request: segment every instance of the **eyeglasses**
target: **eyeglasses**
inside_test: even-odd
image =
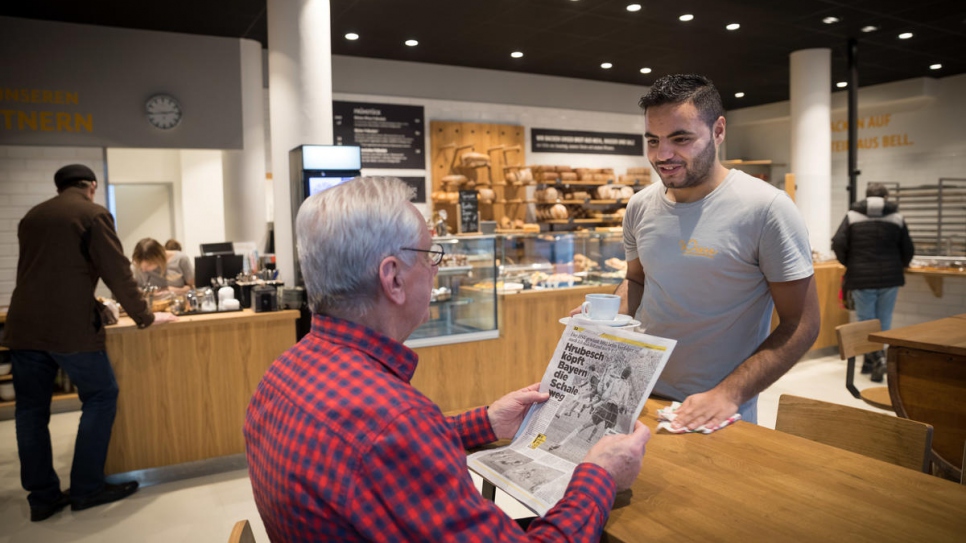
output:
[[[418,252],[428,253],[432,266],[438,266],[441,262],[445,253],[444,248],[440,243],[432,244],[430,250],[403,247],[402,250],[406,250]]]

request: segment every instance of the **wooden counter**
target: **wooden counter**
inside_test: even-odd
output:
[[[112,474],[194,461],[245,452],[242,428],[246,406],[264,372],[275,358],[295,343],[295,322],[299,311],[257,313],[245,310],[240,312],[181,317],[178,322],[151,326],[140,331],[128,317],[107,329],[107,351],[113,365],[120,390],[117,414],[109,447],[105,473]]]
[[[966,486],[784,433],[740,421],[711,435],[652,433],[639,477],[628,495],[619,495],[601,540],[608,542],[670,542],[829,541],[962,542],[966,531]],[[655,432],[657,408],[667,403],[649,400],[640,419]]]
[[[541,379],[563,330],[559,320],[584,301],[585,295],[591,293],[613,293],[617,284],[500,294],[498,313],[500,337],[496,339],[413,349],[421,356],[412,384],[438,404],[444,412],[462,410],[489,403],[509,391],[529,385]],[[815,264],[815,272],[822,322],[819,336],[811,350],[836,346],[835,326],[849,322],[849,314],[839,303],[838,297],[845,266],[832,262]]]
[[[518,294],[499,294],[498,314],[500,337],[495,339],[414,349],[421,357],[411,384],[439,405],[444,412],[462,410],[489,403],[508,392],[540,381],[564,328],[558,320],[568,315],[570,310],[582,303],[588,293],[612,293],[617,285],[604,285],[537,291],[523,291]]]
[[[887,359],[888,384],[893,406],[898,416],[930,424],[934,427],[933,446],[934,462],[945,472],[954,477],[961,477],[964,446],[966,439],[966,319],[959,315],[916,325],[870,334],[870,340],[889,344]]]
[[[810,350],[813,350],[837,346],[836,327],[849,322],[849,312],[842,305],[839,299],[839,294],[845,269],[846,268],[837,262],[814,263],[815,279],[820,311],[821,323],[819,335]]]

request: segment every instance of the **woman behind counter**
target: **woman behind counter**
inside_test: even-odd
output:
[[[151,238],[144,238],[135,245],[132,257],[132,270],[139,287],[155,286],[160,290],[167,290],[176,295],[180,295],[194,288],[194,271],[189,257],[178,250],[167,250],[157,241]]]

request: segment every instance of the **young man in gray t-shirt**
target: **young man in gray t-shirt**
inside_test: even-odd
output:
[[[645,135],[648,159],[663,181],[636,194],[628,204],[623,228],[627,267],[626,280],[617,291],[628,305],[621,309],[636,316],[648,333],[679,341],[653,393],[684,402],[673,425],[691,428],[717,425],[739,410],[746,421],[757,422],[757,395],[787,371],[813,343],[819,331],[820,318],[806,225],[788,195],[767,183],[721,165],[716,152],[725,139],[725,123],[720,96],[708,79],[692,75],[671,75],[658,80],[639,104],[645,111]],[[769,331],[773,307],[781,320],[775,331]]]

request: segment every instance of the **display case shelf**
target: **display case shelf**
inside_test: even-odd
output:
[[[435,281],[434,288],[445,288],[449,290],[449,299],[436,301],[430,303],[430,319],[412,333],[405,344],[412,348],[432,346],[494,338],[499,336],[497,316],[497,293],[496,240],[495,236],[452,236],[434,238],[434,242],[443,245],[445,253],[459,258],[460,266],[439,266]]]

